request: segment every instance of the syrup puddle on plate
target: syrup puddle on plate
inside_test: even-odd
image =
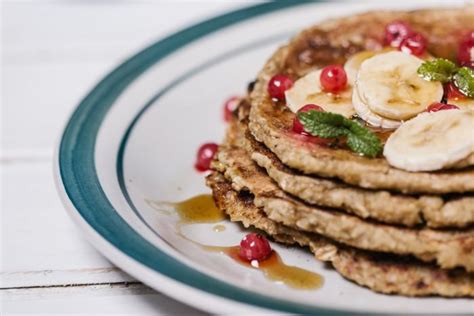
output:
[[[226,230],[226,226],[222,225],[217,225],[213,226],[213,231],[216,232],[222,232]]]
[[[271,255],[264,260],[260,261],[254,260],[250,262],[242,259],[239,254],[240,248],[239,246],[224,247],[201,245],[202,248],[211,252],[217,252],[225,254],[240,264],[250,268],[254,268],[262,271],[266,278],[276,282],[282,283],[292,288],[299,289],[308,290],[320,288],[323,283],[323,279],[321,275],[295,266],[286,265],[282,260],[279,254],[273,249]]]
[[[286,265],[278,254],[274,249],[269,257],[261,261],[254,260],[250,262],[242,259],[239,255],[240,246],[232,246],[228,247],[204,245],[190,239],[181,232],[181,227],[183,224],[212,223],[216,223],[226,219],[226,215],[220,210],[215,205],[212,195],[206,194],[202,194],[177,203],[146,201],[151,207],[167,215],[171,215],[173,213],[160,207],[165,205],[174,209],[180,219],[177,225],[177,233],[183,238],[209,252],[218,252],[226,255],[241,265],[251,268],[260,270],[269,280],[284,284],[289,287],[297,289],[308,290],[320,288],[323,284],[323,277],[316,273],[294,266]],[[218,224],[212,227],[214,232],[223,232],[226,228],[224,225]]]
[[[183,201],[175,203],[169,202],[164,202],[149,200],[145,200],[148,205],[154,209],[166,215],[171,215],[176,212],[180,219],[179,223],[182,224],[209,223],[216,223],[226,219],[225,214],[215,206],[214,201],[211,194],[201,194]]]
[[[195,223],[213,223],[221,221],[225,219],[226,217],[224,213],[216,207],[213,199],[211,195],[207,194],[203,194],[191,198],[181,202],[175,203],[174,202],[174,206],[179,216],[182,223],[190,224]]]

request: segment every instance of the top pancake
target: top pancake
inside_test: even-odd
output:
[[[347,183],[365,188],[394,190],[406,193],[424,193],[437,194],[474,192],[474,167],[433,172],[409,172],[391,167],[384,158],[365,158],[347,150],[323,147],[306,142],[291,131],[294,114],[283,104],[274,104],[267,92],[268,81],[274,74],[286,74],[296,79],[312,69],[322,67],[329,64],[341,64],[350,56],[358,51],[379,49],[382,41],[384,25],[395,20],[402,20],[410,23],[415,30],[425,35],[429,41],[428,52],[437,57],[452,58],[455,54],[459,37],[465,29],[474,29],[474,7],[449,10],[428,10],[408,12],[372,12],[345,18],[328,21],[304,31],[297,36],[286,46],[282,47],[272,56],[258,76],[251,98],[251,106],[249,129],[255,138],[266,145],[285,165],[308,174],[313,174],[325,177],[335,177]]]

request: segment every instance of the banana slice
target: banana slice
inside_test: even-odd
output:
[[[384,148],[384,155],[390,164],[395,167],[409,171],[433,171],[454,166],[474,153],[474,111],[452,110],[444,110],[431,113],[421,113],[416,117],[400,126],[388,139]]]
[[[346,73],[348,79],[348,83],[353,86],[356,80],[357,76],[357,74],[361,65],[365,60],[374,56],[378,53],[377,52],[371,51],[363,51],[353,55],[348,59],[344,65],[344,69]]]
[[[344,65],[345,70],[347,75],[349,84],[353,86],[356,80],[358,71],[359,71],[361,65],[365,60],[370,58],[378,54],[386,53],[387,52],[394,51],[394,48],[391,47],[387,47],[378,51],[363,51],[356,53],[349,58]]]
[[[365,103],[361,99],[359,94],[357,90],[357,85],[353,89],[352,101],[354,108],[358,116],[366,122],[372,126],[377,127],[388,129],[395,129],[399,127],[402,123],[401,121],[391,120],[383,117],[371,111]]]
[[[348,81],[354,86],[353,90],[352,101],[355,110],[358,116],[372,126],[377,127],[389,129],[396,129],[401,125],[401,121],[391,120],[383,117],[371,111],[366,104],[362,101],[358,92],[356,78],[357,80],[357,74],[362,63],[366,60],[382,52],[366,51],[362,51],[351,56],[345,63],[344,68],[348,77]]]
[[[351,117],[355,112],[351,102],[352,87],[348,86],[347,89],[338,94],[333,94],[324,92],[320,83],[320,78],[321,70],[316,70],[307,74],[295,82],[292,88],[286,91],[285,94],[287,105],[295,114],[300,108],[307,104],[316,104],[322,107],[326,111],[340,114],[346,117]]]
[[[379,54],[366,60],[362,63],[356,79],[358,88],[358,92],[371,111],[385,118],[395,120],[406,120],[415,116],[426,109],[431,103],[440,101],[443,96],[443,88],[441,83],[433,81],[432,82],[421,79],[417,73],[417,69],[424,61],[412,55],[397,51],[390,52]]]

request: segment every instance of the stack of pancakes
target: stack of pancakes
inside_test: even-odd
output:
[[[298,78],[312,69],[330,64],[340,64],[357,51],[376,49],[383,35],[384,25],[395,20],[403,20],[428,36],[430,53],[438,57],[453,57],[457,41],[453,34],[467,27],[474,28],[473,10],[429,10],[409,12],[374,12],[326,22],[302,32],[287,45],[279,49],[268,61],[249,90],[249,95],[241,101],[212,165],[213,171],[207,178],[207,184],[211,187],[217,206],[225,211],[231,219],[262,230],[278,242],[309,247],[317,259],[330,262],[339,273],[348,279],[378,292],[413,296],[436,295],[451,297],[474,296],[474,167],[433,172],[409,172],[391,167],[384,158],[367,158],[343,149],[324,147],[310,141],[308,137],[291,132],[294,115],[282,102],[273,102],[266,91],[269,78],[279,73]]]

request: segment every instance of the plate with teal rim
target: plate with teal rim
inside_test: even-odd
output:
[[[286,264],[299,267],[323,276],[324,284],[316,290],[295,289],[268,279],[258,270],[241,265],[222,253],[206,251],[200,245],[235,246],[248,231],[231,222],[188,224],[180,222],[172,203],[210,192],[205,185],[204,174],[196,171],[193,166],[197,148],[204,142],[219,142],[223,137],[226,125],[222,118],[222,104],[230,96],[244,94],[247,86],[273,51],[300,30],[327,18],[348,15],[377,8],[394,9],[439,5],[447,5],[445,1],[399,1],[389,4],[378,2],[315,2],[281,1],[260,4],[220,15],[187,28],[161,40],[131,57],[105,77],[80,103],[67,123],[57,150],[55,168],[58,190],[70,214],[94,246],[117,266],[154,289],[199,309],[215,313],[276,312],[305,314],[390,313],[470,313],[474,308],[472,301],[465,299],[409,298],[376,294],[344,279],[333,270],[316,260],[304,249],[289,248],[271,243]]]

